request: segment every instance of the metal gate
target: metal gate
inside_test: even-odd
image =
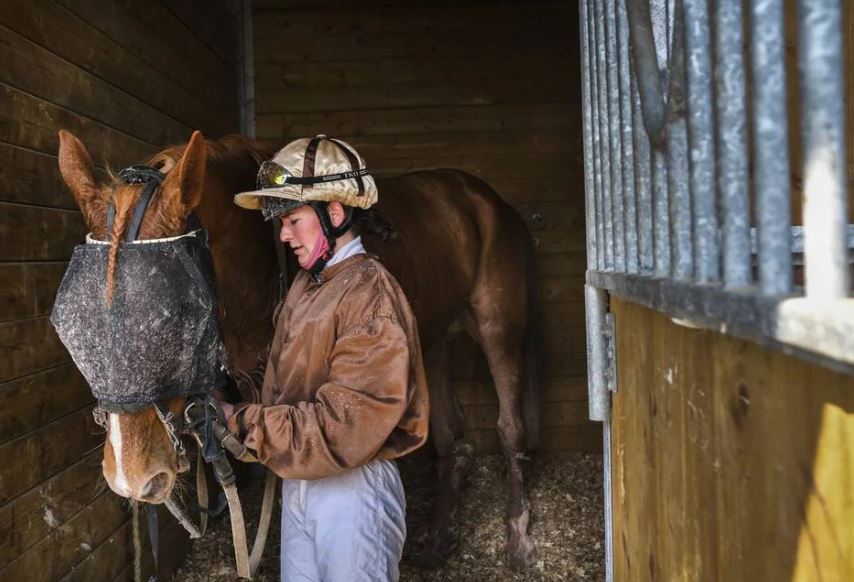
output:
[[[609,392],[617,390],[607,294],[615,294],[694,325],[740,337],[854,374],[854,301],[850,298],[849,249],[854,247],[854,230],[848,223],[845,94],[840,0],[798,0],[796,15],[800,128],[788,128],[783,0],[580,0],[587,243],[586,305],[590,418],[604,423],[607,579],[612,580]],[[790,130],[798,131],[803,154],[803,226],[791,226],[792,187],[789,148]],[[797,285],[794,275],[803,269],[804,285]]]

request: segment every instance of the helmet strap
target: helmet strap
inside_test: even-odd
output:
[[[305,269],[316,279],[319,274],[325,267],[327,263],[335,253],[336,239],[348,231],[351,226],[354,212],[352,207],[342,205],[345,211],[345,218],[339,226],[333,226],[328,211],[328,202],[310,202],[309,204],[314,210],[320,222],[323,234],[318,239],[313,253],[312,260]]]

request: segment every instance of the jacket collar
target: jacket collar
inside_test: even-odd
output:
[[[371,253],[361,253],[347,258],[332,266],[328,267],[318,274],[316,279],[310,277],[313,284],[322,285],[333,278],[340,273],[361,262],[368,259],[378,259],[378,256]]]

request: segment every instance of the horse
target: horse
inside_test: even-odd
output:
[[[524,462],[535,447],[539,429],[539,324],[536,311],[532,241],[521,217],[481,179],[459,170],[426,170],[378,180],[379,195],[378,212],[397,229],[393,241],[363,240],[368,251],[377,254],[404,289],[416,315],[430,392],[430,434],[438,455],[438,495],[421,556],[427,565],[441,564],[456,545],[455,508],[473,449],[464,439],[464,414],[450,382],[448,332],[453,328],[462,328],[483,348],[499,399],[498,431],[508,464],[507,549],[510,566],[521,569],[531,565],[534,548],[528,534],[529,504],[526,496]],[[248,378],[264,359],[273,331],[272,317],[278,300],[280,279],[274,235],[259,213],[241,209],[232,203],[234,193],[254,189],[258,166],[273,153],[250,139],[238,135],[207,141],[196,130],[187,144],[167,148],[144,162],[166,176],[148,207],[139,230],[139,239],[166,238],[182,234],[193,211],[208,232],[220,303],[221,328],[228,357],[227,367],[238,377]],[[179,471],[174,447],[156,411],[150,408],[131,414],[109,414],[102,466],[105,479],[115,494],[150,503],[163,503],[169,499]],[[112,261],[142,188],[113,177],[100,182],[85,146],[67,130],[60,131],[59,165],[62,178],[71,191],[94,239],[109,241]],[[163,403],[169,411],[180,415],[186,399],[175,398]],[[111,230],[106,229],[109,202],[116,208]]]

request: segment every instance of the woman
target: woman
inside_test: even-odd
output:
[[[261,402],[223,407],[231,428],[262,462],[283,478],[281,579],[326,581],[395,580],[406,533],[404,491],[394,459],[412,451],[425,443],[428,426],[428,395],[414,315],[399,285],[375,257],[366,254],[357,231],[360,225],[370,224],[371,208],[377,199],[377,189],[360,156],[347,143],[320,135],[290,143],[259,169],[258,190],[236,195],[235,202],[242,207],[261,210],[266,218],[281,221],[280,239],[291,246],[302,269],[276,315],[276,328],[264,376]]]

